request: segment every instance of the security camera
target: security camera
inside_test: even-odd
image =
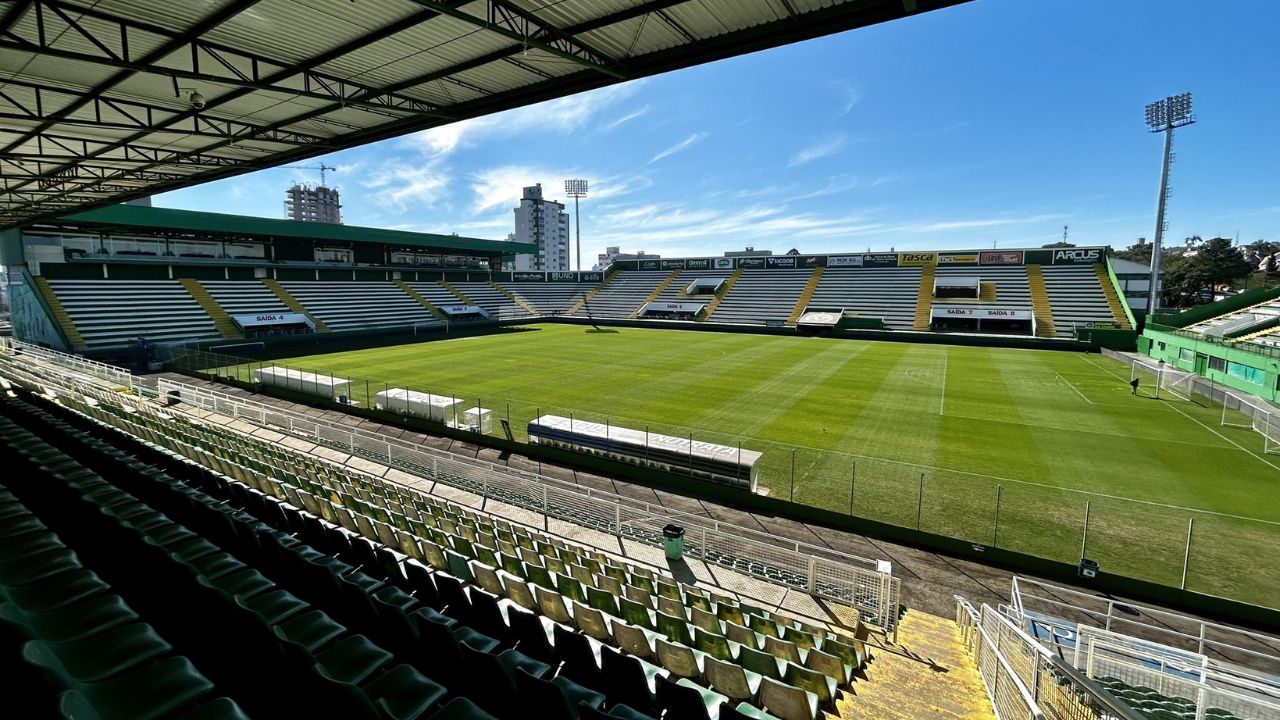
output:
[[[196,110],[202,110],[206,105],[206,99],[203,95],[196,91],[192,91],[189,96],[189,101],[192,108]]]

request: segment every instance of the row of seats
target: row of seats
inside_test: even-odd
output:
[[[622,575],[633,590],[613,603],[602,600],[604,593],[594,592],[609,582],[585,576],[582,570],[566,570],[566,565],[554,566],[550,557],[544,565],[529,547],[523,547],[522,560],[510,555],[501,557],[491,549],[487,558],[494,564],[488,567],[478,559],[467,560],[462,553],[466,552],[483,557],[483,534],[470,533],[476,542],[472,543],[462,535],[432,536],[444,545],[428,541],[420,544],[428,550],[422,556],[439,572],[451,572],[453,576],[477,582],[479,587],[472,587],[473,594],[481,588],[492,592],[493,596],[514,603],[517,607],[542,612],[545,619],[558,620],[561,626],[595,629],[595,640],[605,641],[626,630],[610,631],[610,619],[597,608],[612,606],[616,628],[631,627],[642,630],[644,625],[657,626],[656,621],[668,623],[665,628],[671,637],[690,640],[691,632],[713,637],[707,626],[707,618],[699,616],[703,626],[690,626],[686,620],[678,624],[672,623],[678,616],[664,616],[653,610],[654,598],[640,595],[643,575]],[[731,688],[735,687],[730,680],[724,678],[726,672],[731,672],[734,652],[750,658],[765,670],[761,675],[801,682],[805,677],[805,669],[794,661],[815,663],[824,656],[820,649],[827,638],[808,638],[803,649],[791,641],[801,637],[802,633],[796,626],[780,627],[770,618],[751,619],[741,614],[734,616],[730,610],[720,610],[722,614],[753,626],[759,633],[742,626],[744,633],[737,636],[745,641],[740,647],[722,638],[713,645],[721,650],[722,659],[694,655],[694,651],[656,633],[650,637],[632,632],[629,647],[633,655],[652,658],[665,665],[668,675],[673,668],[683,668],[685,679],[697,679],[710,682],[712,677],[720,677],[719,684]],[[760,690],[761,678],[737,668],[740,689],[736,691],[747,699],[759,698],[759,693],[786,693],[787,689],[775,679],[773,685],[766,684],[766,690]],[[363,533],[405,547],[404,538],[388,538],[390,525],[374,530],[366,518]],[[648,584],[651,589],[677,595],[676,584],[658,581]],[[764,646],[778,653],[788,653],[792,664],[759,652],[758,648]],[[311,500],[301,497],[305,490],[291,495],[295,502],[305,506],[314,506],[315,496],[310,494]],[[663,596],[668,602],[660,605],[687,618],[683,605],[672,605],[671,598]],[[623,612],[619,607],[629,607],[630,619],[637,625],[629,626],[615,615]],[[817,692],[813,698],[802,696],[801,706],[812,706],[815,711],[818,700]],[[348,495],[340,507],[357,506],[360,501]],[[824,700],[830,697],[832,683],[824,680],[816,685],[826,688]],[[491,534],[493,544],[502,547],[501,532]],[[850,647],[851,666],[860,662],[856,652]],[[583,604],[589,595],[596,600],[595,607]],[[830,640],[827,649],[836,650],[838,641]],[[714,627],[718,630],[728,629],[729,621]],[[445,521],[444,528],[458,529],[451,521]],[[611,576],[606,572],[598,577],[616,579],[618,572]],[[554,569],[565,570],[568,574],[551,574]],[[584,568],[588,565],[570,562],[570,566]],[[325,497],[335,496],[331,488],[325,492]],[[531,578],[533,592],[523,577]],[[567,598],[557,593],[562,590],[572,596]],[[505,550],[515,550],[516,546],[508,544]],[[782,699],[773,698],[774,704],[782,704]],[[278,461],[261,467],[279,466]],[[219,453],[226,456],[228,449],[222,448]],[[555,546],[543,543],[543,550]],[[788,641],[772,635],[787,636]],[[359,529],[359,523],[352,523],[352,527]],[[848,674],[843,667],[838,674]],[[575,551],[564,551],[578,557]],[[591,589],[583,594],[583,586]],[[648,605],[641,604],[640,600],[646,600]],[[190,437],[190,429],[183,431]],[[500,548],[497,553],[507,554]],[[689,669],[698,668],[696,674]]]
[[[713,322],[740,324],[764,324],[770,321],[787,321],[813,273],[811,269],[759,269],[755,270],[744,270],[739,278],[708,319]]]
[[[216,281],[204,280],[199,282],[228,315],[251,315],[290,312],[289,308],[264,284],[258,281],[249,282],[243,281]]]
[[[159,342],[218,338],[221,334],[215,329],[213,320],[179,282],[174,280],[137,281],[119,280],[50,280],[49,286],[92,352],[127,347],[130,341],[143,336]]]
[[[490,284],[482,282],[459,282],[452,285],[472,302],[488,311],[492,317],[503,318],[527,317],[531,314],[522,306],[510,297]]]
[[[1111,323],[1116,321],[1093,266],[1042,266],[1046,292],[1049,300],[1056,332],[1059,337],[1073,337],[1073,326],[1091,323]]]
[[[863,317],[881,318],[890,330],[911,330],[913,326],[921,273],[921,267],[892,268],[834,268],[826,269],[807,306],[811,308],[842,308]]]
[[[1211,720],[1240,720],[1236,715],[1225,709],[1213,707],[1207,708],[1202,716],[1197,714],[1197,703],[1192,699],[1170,696],[1148,687],[1130,685],[1117,678],[1109,676],[1095,677],[1095,681],[1118,699],[1144,715],[1151,720],[1194,720],[1201,717]]]
[[[670,275],[670,271],[631,271],[615,274],[593,298],[573,314],[579,317],[593,317],[617,319],[626,319],[643,304],[646,298]]]
[[[280,284],[307,309],[309,313],[323,322],[332,331],[387,327],[401,327],[419,323],[431,322],[436,319],[426,308],[392,282],[343,282],[309,281],[305,282],[285,282]]]
[[[543,315],[565,315],[596,285],[583,283],[557,282],[506,282],[501,285],[534,307]]]

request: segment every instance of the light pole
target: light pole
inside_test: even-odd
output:
[[[576,270],[580,272],[582,270],[581,261],[581,239],[579,205],[579,199],[587,196],[588,190],[588,181],[584,179],[570,179],[565,181],[565,191],[567,196],[574,198],[575,204],[576,254]]]
[[[1163,159],[1159,192],[1156,225],[1152,250],[1147,307],[1148,315],[1154,314],[1159,298],[1158,288],[1162,255],[1162,238],[1165,225],[1166,204],[1169,186],[1169,168],[1173,159],[1172,144],[1174,129],[1194,123],[1195,119],[1192,113],[1192,96],[1189,92],[1170,96],[1147,105],[1145,111],[1145,119],[1151,133],[1165,133]]]

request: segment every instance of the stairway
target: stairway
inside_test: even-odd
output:
[[[1110,307],[1115,322],[1123,329],[1129,330],[1133,329],[1127,318],[1126,314],[1109,275],[1103,263],[1095,263],[1094,268],[1097,275],[1103,292]]]
[[[993,282],[980,282],[979,297],[979,301],[984,302],[994,302],[998,300],[997,284]]]
[[[837,701],[839,716],[847,720],[994,720],[995,716],[980,676],[964,648],[955,622],[910,609],[906,614],[898,628],[898,644],[871,651],[873,658],[865,670],[866,677],[858,679],[853,685],[853,695]],[[870,643],[882,644],[878,636],[871,636]]]
[[[1276,326],[1272,326],[1249,334],[1232,339],[1233,342],[1243,342],[1248,341],[1268,335],[1276,334],[1280,334],[1280,327]]]
[[[615,278],[619,275],[618,271],[607,275],[602,282],[587,293],[564,314],[570,316],[577,314],[580,310],[601,291]]]
[[[532,315],[536,317],[542,315],[538,310],[524,300],[490,279],[487,283],[496,290],[520,306]]]
[[[210,317],[213,321],[215,329],[226,339],[240,339],[244,337],[243,331],[237,327],[226,311],[222,307],[195,278],[177,278],[179,282]]]
[[[305,307],[274,279],[267,278],[262,280],[263,284],[269,289],[293,312],[305,314],[314,322],[316,333],[329,332],[329,329],[325,323],[317,317],[311,314]]]
[[[56,322],[70,345],[73,352],[82,351],[87,347],[87,343],[64,308],[46,279],[42,276],[34,276],[35,286],[43,296]]]
[[[1054,323],[1051,305],[1045,284],[1041,266],[1037,264],[1027,264],[1026,271],[1034,316],[1036,323],[1036,337],[1052,338],[1057,336],[1056,328]]]
[[[932,266],[925,266],[922,270],[913,325],[913,331],[928,331],[931,323],[932,298],[936,276],[936,268]]]
[[[743,268],[738,268],[726,281],[719,295],[715,296],[707,306],[702,318],[708,321],[719,305],[728,294],[743,274]]]
[[[448,320],[444,313],[433,305],[424,297],[402,280],[395,280],[394,283],[402,290],[430,312],[436,318],[442,320]]]
[[[804,310],[808,305],[820,282],[825,272],[825,267],[818,267],[813,272],[806,286],[797,301],[786,323],[787,326],[794,327]]]
[[[628,317],[630,319],[635,319],[642,308],[649,303],[655,301],[670,285],[682,273],[682,269],[678,268],[672,271],[649,295],[639,306],[632,311]]]
[[[447,281],[442,279],[437,283],[459,298],[464,303],[470,305],[476,305],[473,301],[460,291],[453,286]]]

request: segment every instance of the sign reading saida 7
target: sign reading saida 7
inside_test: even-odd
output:
[[[1058,249],[1054,251],[1053,258],[1053,264],[1090,264],[1099,262],[1101,259],[1101,250],[1097,248],[1088,249],[1076,248],[1071,249]]]
[[[898,264],[901,266],[929,266],[937,264],[937,253],[931,252],[925,253],[898,253]]]

